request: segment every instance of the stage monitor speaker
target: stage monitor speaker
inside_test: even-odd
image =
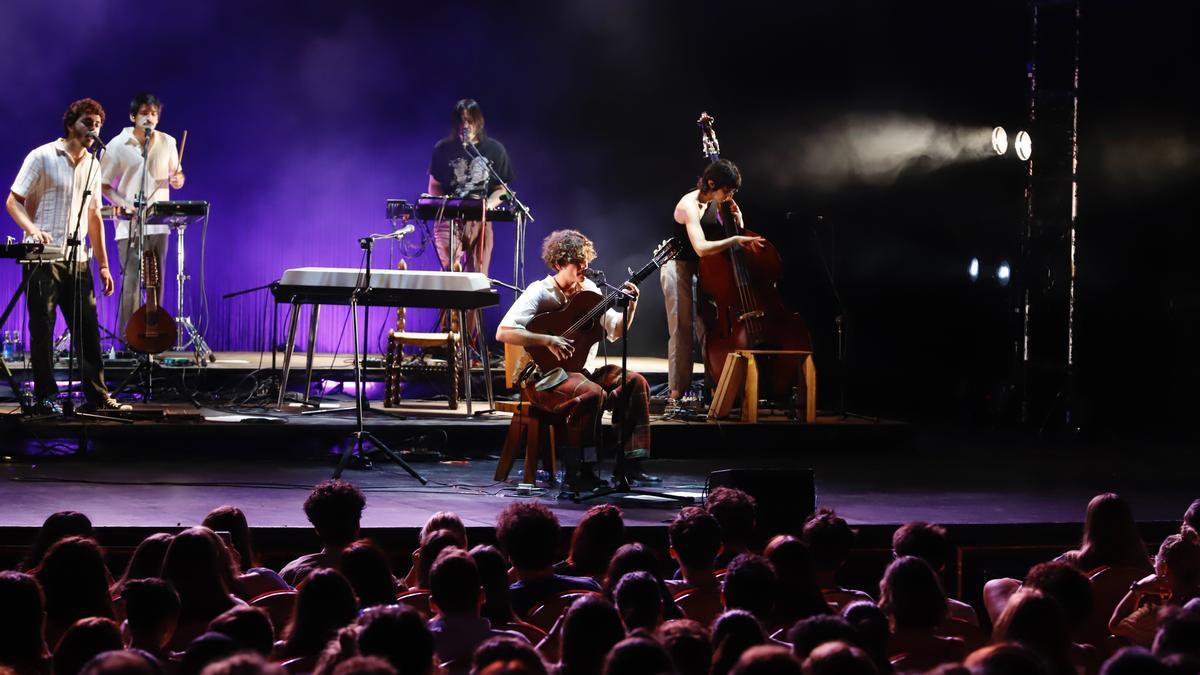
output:
[[[815,471],[811,469],[778,469],[729,469],[715,471],[709,474],[706,484],[706,493],[719,487],[737,488],[752,496],[757,503],[757,516],[759,535],[768,537],[781,533],[799,534],[805,519],[816,510]]]

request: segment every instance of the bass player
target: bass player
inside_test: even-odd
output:
[[[623,426],[618,431],[625,457],[625,478],[632,484],[643,485],[661,482],[660,478],[646,475],[641,462],[649,457],[650,440],[648,384],[642,375],[630,371],[625,379],[619,366],[609,364],[592,373],[566,372],[566,379],[543,392],[533,385],[536,377],[527,377],[522,385],[526,397],[532,405],[549,412],[567,415],[567,435],[557,450],[565,466],[565,492],[590,492],[601,484],[592,467],[598,459],[597,441],[602,412],[613,409],[623,399],[626,404],[620,416]],[[531,332],[525,328],[535,316],[563,308],[573,296],[582,291],[601,292],[598,286],[585,276],[589,264],[597,255],[592,241],[576,230],[559,230],[551,233],[543,242],[542,259],[554,273],[529,285],[501,320],[495,336],[499,341],[516,346],[540,346],[549,350],[560,359],[569,358],[576,350],[573,340],[559,336]],[[622,337],[623,321],[620,310],[608,309],[600,319],[609,341]],[[635,312],[638,287],[627,282],[622,289],[632,297],[628,309],[630,323]],[[621,384],[624,379],[630,389],[625,397],[621,397]],[[518,366],[518,371],[529,362],[524,352]],[[595,356],[599,344],[592,344],[590,356]]]

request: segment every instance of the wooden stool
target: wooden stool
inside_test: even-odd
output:
[[[496,401],[495,408],[500,411],[511,412],[513,415],[494,477],[496,481],[506,481],[514,461],[517,448],[523,444],[525,449],[523,483],[532,484],[536,483],[536,469],[540,458],[550,477],[549,484],[556,485],[556,437],[565,433],[565,417],[540,410],[527,401],[514,402],[508,401]]]
[[[811,351],[785,350],[737,350],[728,354],[708,414],[709,420],[727,417],[739,395],[742,400],[741,422],[758,423],[758,365],[755,356],[800,356],[800,379],[804,381],[806,392],[805,421],[814,424],[816,417],[816,375]]]

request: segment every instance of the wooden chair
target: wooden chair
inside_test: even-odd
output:
[[[494,477],[495,481],[503,481],[507,479],[515,460],[517,449],[523,446],[525,455],[524,464],[523,483],[532,484],[536,483],[536,469],[540,460],[550,476],[549,485],[556,485],[556,439],[565,433],[566,417],[539,410],[526,400],[518,402],[496,401],[495,409],[513,413]]]
[[[563,592],[534,607],[529,613],[527,622],[545,632],[549,631],[560,616],[579,598],[591,595],[600,595],[594,591],[586,590],[573,590]]]
[[[388,335],[387,357],[385,361],[385,384],[384,407],[399,407],[402,396],[401,371],[416,369],[444,375],[448,378],[448,402],[451,411],[458,408],[459,375],[458,362],[460,335],[457,324],[457,313],[451,312],[451,330],[447,332],[410,332],[405,330],[405,308],[397,308],[396,326]],[[447,357],[445,367],[423,363],[416,365],[411,361],[405,365],[403,349],[406,345],[423,348],[445,347]],[[400,260],[396,269],[407,269],[406,261]]]
[[[431,591],[420,589],[415,589],[399,593],[397,597],[397,604],[408,606],[415,610],[423,617],[427,620],[433,618],[433,612],[431,604]]]
[[[248,604],[253,607],[261,608],[266,611],[277,633],[282,633],[283,629],[289,624],[296,603],[298,592],[294,590],[278,590],[261,594],[251,599]]]

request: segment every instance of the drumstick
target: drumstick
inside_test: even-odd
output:
[[[186,146],[186,144],[188,133],[187,129],[183,133],[182,138],[179,149],[178,164],[181,168],[182,164],[182,159]]]

